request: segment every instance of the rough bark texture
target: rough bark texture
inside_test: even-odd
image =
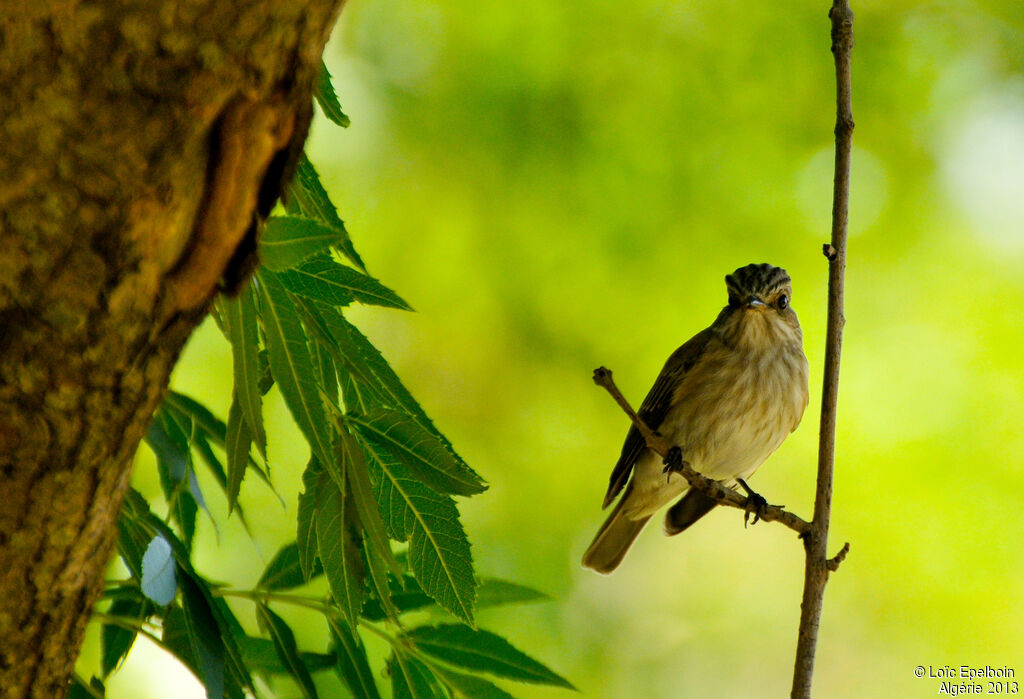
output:
[[[0,321],[0,687],[5,697],[63,697],[91,607],[98,595],[114,541],[116,515],[129,480],[131,461],[184,342],[204,314],[233,255],[252,230],[255,213],[278,188],[284,156],[304,140],[309,118],[312,81],[342,0],[162,0],[42,1],[0,0]]]

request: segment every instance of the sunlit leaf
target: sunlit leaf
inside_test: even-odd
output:
[[[569,682],[540,663],[515,648],[500,636],[481,629],[474,629],[458,624],[417,627],[404,634],[420,651],[451,665],[520,681],[553,685],[571,689],[575,689]]]
[[[276,272],[290,269],[315,254],[327,251],[332,245],[340,245],[344,239],[343,232],[329,226],[315,219],[302,216],[272,216],[266,221],[260,246],[263,265],[268,269]]]
[[[280,660],[288,672],[296,681],[302,691],[303,695],[309,699],[315,699],[318,695],[310,673],[298,650],[294,635],[291,629],[284,620],[262,603],[257,603],[257,612],[260,625],[269,635]]]
[[[229,507],[229,513],[236,505],[241,485],[250,457],[250,446],[252,442],[250,427],[244,417],[242,408],[236,394],[230,406],[227,427],[227,436],[225,448],[228,466],[226,491]]]

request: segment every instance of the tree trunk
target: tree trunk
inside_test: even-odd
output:
[[[278,190],[286,163],[305,139],[320,56],[343,0],[269,0],[245,3],[228,0],[103,0],[86,4],[67,0],[0,0],[0,299],[0,686],[5,697],[59,697],[65,695],[91,607],[99,594],[115,540],[115,519],[128,483],[133,456],[185,340],[204,315],[238,249],[251,243],[257,211],[265,215]]]

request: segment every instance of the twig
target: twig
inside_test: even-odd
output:
[[[835,129],[835,165],[831,241],[823,249],[829,263],[828,309],[816,496],[814,514],[810,530],[804,539],[806,556],[804,589],[791,695],[795,699],[810,698],[815,652],[825,586],[830,572],[836,569],[849,550],[848,544],[830,561],[827,556],[828,534],[832,495],[837,401],[843,326],[843,300],[847,234],[851,145],[854,124],[852,116],[851,57],[853,42],[853,15],[847,0],[834,0],[830,12],[832,49],[835,64],[837,93],[837,117]]]
[[[660,434],[650,429],[636,413],[614,383],[611,370],[601,367],[594,371],[594,382],[607,390],[629,417],[644,438],[648,447],[665,459],[671,447]],[[684,461],[678,471],[688,482],[692,488],[716,500],[718,504],[731,506],[749,513],[754,506],[750,498],[743,496],[719,482],[708,478],[694,470]],[[810,530],[810,524],[796,515],[778,506],[770,505],[757,511],[760,520],[777,521],[803,536]]]

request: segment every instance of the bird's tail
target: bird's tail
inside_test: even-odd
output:
[[[611,573],[621,562],[633,542],[649,520],[650,516],[635,520],[628,518],[623,510],[624,496],[617,504],[598,532],[593,541],[585,553],[582,562],[584,566],[603,574]]]

